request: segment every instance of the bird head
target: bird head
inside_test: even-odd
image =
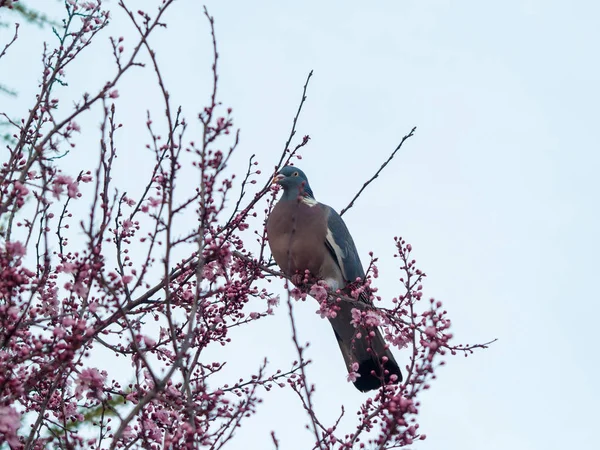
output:
[[[292,197],[297,197],[298,195],[302,195],[314,198],[313,194],[306,176],[303,171],[293,166],[285,166],[274,176],[273,181],[274,184],[278,184],[282,186],[284,190],[284,195]]]

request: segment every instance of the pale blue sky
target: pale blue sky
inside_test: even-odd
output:
[[[268,172],[285,142],[307,72],[315,70],[298,132],[312,137],[301,164],[318,199],[340,210],[415,124],[418,131],[384,173],[344,217],[365,263],[371,250],[380,256],[378,287],[388,301],[400,292],[392,238],[399,234],[412,243],[418,264],[428,275],[424,292],[444,302],[452,318],[456,342],[474,343],[499,338],[491,348],[471,356],[448,358],[431,390],[423,397],[420,425],[429,438],[413,448],[427,450],[534,450],[591,449],[597,440],[599,352],[596,347],[599,301],[597,282],[600,223],[598,209],[600,154],[598,147],[600,4],[590,1],[383,1],[279,2],[258,1],[205,2],[215,19],[220,50],[221,101],[232,108],[243,139],[232,168],[241,170],[249,154],[256,153],[263,169]],[[153,39],[174,104],[182,104],[190,121],[205,103],[210,80],[209,33],[200,1],[180,0],[165,17],[170,26]],[[365,397],[345,381],[345,370],[329,324],[314,314],[316,302],[297,304],[299,330],[303,339],[312,341],[310,380],[317,383],[316,411],[333,420],[344,402],[352,424],[353,412]],[[120,175],[128,189],[137,189],[129,164],[144,167],[139,157],[148,138],[144,132],[146,107],[159,114],[162,108],[150,70],[137,70],[123,80],[117,105],[128,131],[121,136]],[[308,418],[288,390],[267,395],[257,414],[242,426],[236,448],[271,448],[269,432],[276,429],[284,450],[310,448],[310,435],[302,429]],[[295,358],[285,307],[280,307],[275,316],[244,329],[240,341],[229,349],[231,371],[253,371],[265,355],[277,369]],[[19,41],[0,65],[0,80],[20,92],[16,100],[1,96],[2,108],[21,115],[30,103],[40,72],[41,42],[54,40],[49,31],[23,26]],[[108,78],[113,72],[102,43],[69,72],[70,86],[63,95],[73,98]],[[74,169],[88,158],[85,145],[96,146],[98,135],[82,137],[82,145],[66,161]],[[125,45],[133,43],[130,25],[116,8],[111,35],[126,35]],[[61,3],[47,0],[28,3],[61,18]],[[96,131],[98,116],[79,123]],[[9,33],[0,28],[0,45]],[[397,357],[405,364],[407,356],[396,350]]]

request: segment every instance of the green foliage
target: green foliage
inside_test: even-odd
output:
[[[85,425],[92,425],[97,421],[101,421],[107,417],[118,417],[117,409],[129,404],[125,397],[119,396],[104,402],[100,405],[94,408],[91,408],[86,411],[81,411],[83,417],[83,421],[73,421],[68,424],[54,427],[48,429],[48,437],[56,437],[64,435],[70,431],[74,431]],[[130,393],[132,389],[128,389],[124,392]]]
[[[58,23],[50,19],[49,19],[47,15],[35,9],[29,7],[21,1],[17,2],[10,0],[8,2],[11,7],[9,10],[8,5],[5,6],[5,11],[12,11],[15,15],[19,16],[29,23],[37,25],[41,27],[46,26],[54,26]],[[4,21],[0,21],[0,27],[6,27],[10,24]]]

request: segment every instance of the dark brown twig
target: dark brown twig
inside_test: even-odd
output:
[[[1,53],[0,51],[0,58],[2,58],[6,53],[9,47],[15,42],[18,37],[18,35],[19,23],[16,23],[15,26],[15,30],[12,40],[7,43],[2,51]]]
[[[296,128],[297,122],[303,107],[304,103],[307,98],[306,94],[308,85],[313,73],[312,69],[308,75],[305,84],[304,84],[302,97],[296,114],[293,120],[292,128],[288,139],[286,143],[280,159],[276,168],[280,168],[284,160],[286,152],[288,151],[292,140],[296,133]]]
[[[389,164],[396,154],[400,149],[405,141],[409,138],[412,137],[417,127],[413,127],[411,131],[406,135],[402,139],[398,145],[388,158],[377,171],[374,176],[369,179],[361,188],[346,207],[341,210],[340,215],[341,216],[352,207],[354,203],[370,183],[374,181],[379,175],[385,167]]]

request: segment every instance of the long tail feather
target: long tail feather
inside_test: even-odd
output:
[[[383,338],[378,328],[372,328],[366,329],[361,327],[355,328],[351,323],[352,317],[351,313],[352,305],[345,303],[340,306],[336,317],[330,320],[349,373],[353,371],[352,367],[354,363],[358,363],[357,377],[354,383],[355,387],[363,392],[379,388],[382,384],[388,384],[391,380],[392,375],[396,375],[395,383],[402,381],[402,375],[399,367],[392,353]],[[362,335],[359,339],[356,334]]]

